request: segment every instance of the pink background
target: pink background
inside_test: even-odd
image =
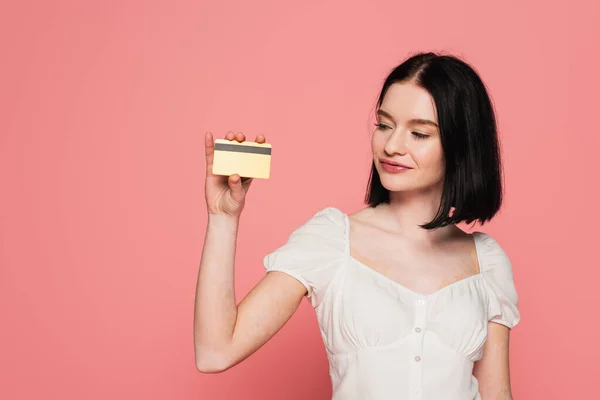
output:
[[[370,160],[369,136],[376,97],[386,74],[413,51],[443,50],[463,57],[475,66],[489,87],[497,109],[505,164],[506,200],[500,215],[483,229],[498,239],[512,259],[523,321],[510,336],[513,391],[516,399],[590,398],[597,387],[600,329],[596,320],[599,299],[598,222],[600,157],[598,120],[600,9],[598,1],[541,2],[527,1],[486,2],[476,1],[317,1],[297,3],[264,1],[247,2],[17,1],[0,5],[0,180],[0,399],[330,399],[331,392],[326,356],[312,309],[307,301],[278,335],[242,364],[220,375],[202,375],[195,369],[192,330],[194,293],[205,228],[203,134],[209,130],[221,138],[228,130],[243,131],[252,138],[262,132],[273,145],[272,179],[254,183],[242,221],[236,264],[237,295],[240,300],[263,275],[262,256],[284,243],[291,231],[318,210],[332,204],[348,212],[361,208]]]

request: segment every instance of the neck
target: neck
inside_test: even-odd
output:
[[[390,202],[379,206],[385,214],[386,223],[389,229],[418,241],[435,242],[446,239],[451,234],[455,231],[455,225],[450,225],[432,230],[428,230],[418,226],[429,222],[435,217],[441,200],[441,189],[431,189],[433,190],[409,192],[390,192]]]

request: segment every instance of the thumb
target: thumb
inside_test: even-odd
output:
[[[240,203],[244,200],[245,192],[242,186],[241,178],[238,174],[234,174],[228,177],[228,183],[231,191],[231,195],[232,199],[238,203]]]

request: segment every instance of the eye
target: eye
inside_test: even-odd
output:
[[[392,129],[386,125],[379,123],[375,123],[377,124],[373,124],[379,129]]]
[[[420,139],[424,139],[428,137],[429,135],[424,134],[417,132],[413,132],[415,131],[411,132],[415,137],[415,138]]]

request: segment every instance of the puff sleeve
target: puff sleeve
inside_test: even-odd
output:
[[[481,235],[482,253],[480,258],[481,264],[480,268],[486,282],[487,282],[490,294],[488,304],[488,317],[489,321],[495,322],[506,326],[511,329],[517,325],[520,321],[520,313],[518,307],[518,298],[510,259],[497,241],[489,235],[484,233],[478,233]]]
[[[319,211],[303,224],[292,232],[284,245],[264,257],[263,261],[266,271],[281,271],[295,278],[307,288],[306,296],[314,308],[319,305],[332,279],[339,268],[343,258],[345,232],[344,215],[339,209],[329,207]]]

